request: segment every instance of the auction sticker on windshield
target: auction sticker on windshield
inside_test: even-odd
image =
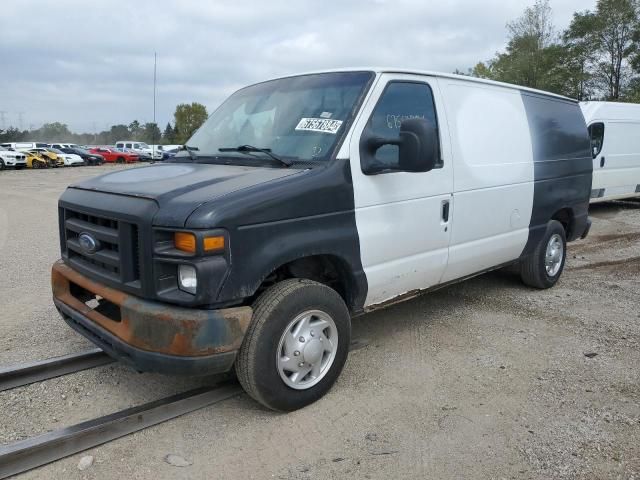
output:
[[[321,118],[302,118],[294,130],[301,131],[310,131],[333,134],[337,133],[343,122],[344,121],[338,120],[327,119]]]

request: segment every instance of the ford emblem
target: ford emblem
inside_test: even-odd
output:
[[[78,238],[78,241],[82,250],[88,254],[93,254],[97,252],[100,248],[100,244],[98,240],[88,233],[81,233]]]

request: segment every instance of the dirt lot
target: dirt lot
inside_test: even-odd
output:
[[[556,287],[545,292],[527,289],[509,272],[495,272],[354,320],[354,335],[363,347],[352,352],[341,378],[328,396],[306,409],[286,415],[266,411],[244,395],[88,451],[96,460],[88,470],[77,470],[80,454],[24,474],[22,478],[259,478],[305,479],[312,478],[512,478],[516,479],[583,478],[639,479],[640,470],[640,202],[619,202],[592,207],[593,227],[590,238],[570,245],[567,270]],[[0,366],[83,350],[90,345],[61,322],[50,300],[49,267],[59,255],[56,200],[68,183],[119,167],[107,166],[47,171],[1,172],[0,182]],[[115,364],[0,394],[0,445],[202,385],[212,379],[184,379],[137,373]],[[193,464],[180,469],[163,461],[168,453],[187,458]]]

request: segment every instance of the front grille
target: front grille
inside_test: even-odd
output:
[[[116,219],[65,209],[64,214],[64,229],[66,253],[70,263],[83,270],[103,279],[113,282],[127,284],[132,287],[139,287],[140,271],[139,232],[136,224]],[[98,247],[96,251],[91,253],[84,249],[79,238],[84,232],[98,241]]]

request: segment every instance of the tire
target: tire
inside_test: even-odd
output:
[[[277,284],[265,291],[254,303],[253,317],[237,357],[235,367],[238,379],[245,390],[251,397],[266,407],[278,411],[287,412],[296,410],[315,402],[329,391],[340,374],[348,355],[351,331],[350,315],[345,303],[337,292],[322,284],[307,279],[290,279]],[[301,373],[300,383],[293,387],[295,373],[280,370],[283,358],[293,361],[290,365],[301,365],[307,362]],[[303,324],[308,315],[311,319],[310,326],[292,334],[289,330],[299,317],[304,319],[294,326]],[[326,366],[314,378],[313,370],[305,374],[311,364]],[[284,355],[286,346],[285,338],[290,340],[293,347],[287,353],[297,355],[288,357]],[[312,328],[322,321],[324,326]],[[324,349],[332,345],[333,349],[329,352]]]
[[[0,160],[0,171],[5,170],[6,167],[4,161],[2,160]]]
[[[521,260],[520,271],[522,281],[529,286],[540,289],[546,289],[554,286],[560,277],[564,268],[566,257],[566,236],[564,228],[562,224],[555,220],[551,220],[547,225],[546,231],[540,242],[536,247],[531,255]],[[555,261],[551,262],[551,257],[549,269],[546,261],[548,253],[553,255]],[[561,251],[557,248],[553,248],[552,242],[557,247],[561,247]]]
[[[125,163],[125,159],[122,157],[118,157],[116,161],[116,163],[121,164]]]

